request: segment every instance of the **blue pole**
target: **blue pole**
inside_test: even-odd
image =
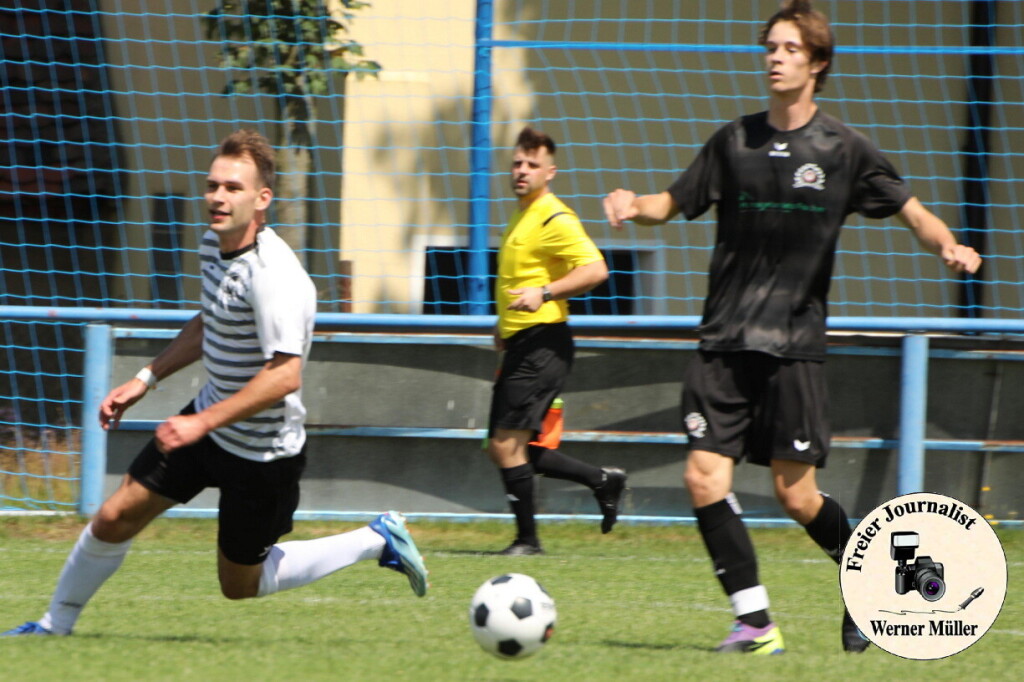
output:
[[[107,432],[100,427],[98,419],[100,405],[110,389],[113,343],[112,327],[105,324],[88,324],[85,328],[85,341],[82,422],[81,484],[79,506],[79,514],[90,516],[97,512],[102,502],[104,480],[106,469]]]
[[[475,32],[475,56],[472,110],[472,143],[470,161],[470,197],[468,275],[468,315],[486,315],[491,294],[487,290],[488,265],[489,197],[491,142],[490,132],[492,97],[492,60],[490,43],[493,25],[493,0],[477,0]]]
[[[927,383],[929,340],[927,336],[910,334],[904,337],[902,343],[903,353],[901,371],[899,458],[897,491],[899,495],[924,491],[924,447],[927,401]]]

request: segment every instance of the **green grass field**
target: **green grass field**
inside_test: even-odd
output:
[[[772,614],[784,631],[788,652],[775,658],[712,654],[731,622],[728,604],[712,575],[701,539],[693,527],[621,526],[605,537],[590,523],[543,524],[546,556],[506,558],[481,553],[505,546],[512,527],[501,523],[413,523],[412,528],[431,571],[432,589],[423,600],[413,596],[404,577],[366,561],[311,585],[265,598],[232,603],[219,596],[215,573],[215,525],[213,521],[159,520],[138,538],[123,567],[90,603],[72,637],[0,639],[0,680],[50,680],[368,680],[458,681],[513,680],[615,681],[640,680],[1020,680],[1024,617],[1018,573],[1024,560],[1024,531],[1000,531],[1009,567],[1008,595],[999,619],[978,643],[956,656],[936,661],[904,660],[872,647],[860,657],[843,653],[839,643],[840,600],[836,568],[800,530],[752,530],[764,583],[772,596]],[[557,601],[558,622],[554,638],[538,656],[521,661],[502,661],[481,652],[467,629],[468,600],[483,580],[508,571],[527,573],[541,581]],[[65,557],[82,525],[79,519],[0,517],[0,629],[41,616]],[[356,526],[352,524],[300,523],[289,539],[311,538]]]

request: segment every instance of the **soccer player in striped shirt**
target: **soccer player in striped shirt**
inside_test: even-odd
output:
[[[243,130],[226,137],[212,160],[204,193],[210,227],[201,240],[202,311],[189,321],[167,348],[128,382],[112,390],[101,404],[99,419],[104,429],[117,427],[126,410],[146,395],[159,381],[202,358],[208,381],[189,405],[157,426],[154,436],[133,461],[119,488],[107,499],[79,537],[66,562],[45,616],[6,632],[4,636],[70,634],[87,602],[120,566],[136,534],[173,505],[187,502],[207,487],[219,488],[218,576],[222,593],[228,600],[260,597],[304,585],[360,561],[371,560],[406,575],[414,592],[422,597],[427,588],[427,572],[401,514],[388,511],[356,531],[305,541],[278,542],[292,530],[292,516],[299,501],[299,482],[306,460],[305,409],[301,401],[302,371],[310,350],[316,307],[315,287],[292,250],[264,221],[274,193],[274,151],[260,134]]]

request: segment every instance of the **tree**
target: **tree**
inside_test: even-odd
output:
[[[231,73],[222,94],[248,94],[260,92],[275,97],[279,125],[276,143],[279,175],[275,195],[282,200],[278,205],[278,231],[304,261],[309,212],[306,200],[315,146],[316,96],[330,94],[330,77],[353,72],[360,78],[378,75],[381,65],[364,57],[362,45],[347,36],[355,12],[368,7],[369,3],[353,0],[328,0],[331,7],[323,0],[217,0],[216,7],[203,17],[207,38],[222,42],[220,65]]]

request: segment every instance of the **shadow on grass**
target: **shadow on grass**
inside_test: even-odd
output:
[[[665,644],[661,644],[650,642],[630,642],[618,640],[604,640],[601,645],[609,647],[628,649],[664,651],[677,650],[710,651],[706,647],[702,647],[691,645]]]
[[[124,640],[141,642],[220,645],[244,645],[248,646],[264,644],[270,645],[282,642],[286,639],[296,644],[307,644],[320,646],[326,643],[334,646],[347,645],[360,646],[360,640],[347,637],[325,642],[322,638],[314,641],[304,637],[283,638],[279,637],[261,641],[250,636],[242,637],[231,637],[194,634],[170,635],[147,635],[116,633],[95,633],[75,634],[73,639],[106,640]],[[373,638],[367,638],[365,642],[373,642]]]
[[[440,550],[436,552],[425,551],[423,555],[427,558],[433,555],[440,556],[502,556],[516,560],[524,558],[543,558],[548,555],[547,552],[541,554],[525,555],[507,555],[503,553],[505,548],[495,550],[468,550],[448,549]]]
[[[482,550],[470,550],[448,549],[444,549],[433,552],[428,551],[424,553],[426,557],[431,555],[444,556],[484,556],[496,554],[496,551]]]

